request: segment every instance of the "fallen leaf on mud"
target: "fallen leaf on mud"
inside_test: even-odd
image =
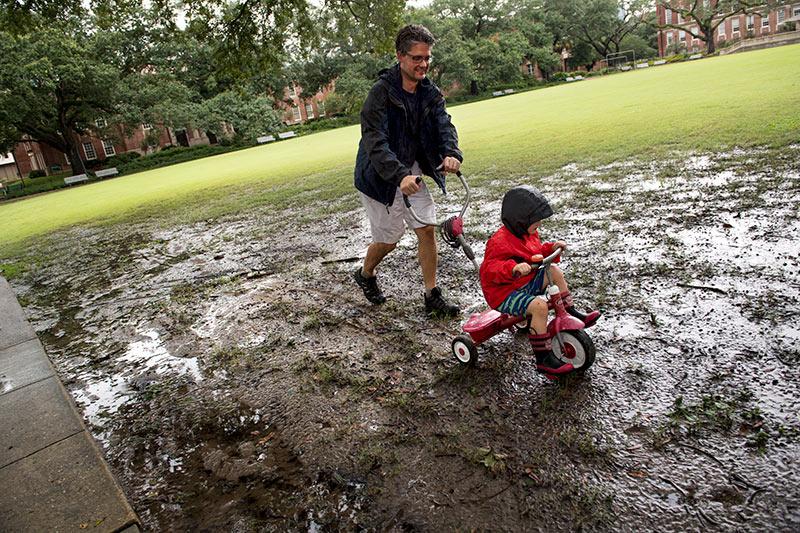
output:
[[[537,483],[541,483],[541,481],[531,468],[526,468],[525,471],[526,475]]]
[[[273,432],[268,434],[257,442],[259,443],[257,444],[261,445],[265,444],[273,437],[275,433]]]
[[[639,470],[631,470],[627,472],[629,476],[636,478],[645,478],[649,476],[646,472]]]

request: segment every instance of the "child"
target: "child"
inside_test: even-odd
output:
[[[531,278],[531,272],[536,272],[529,263],[539,262],[559,247],[566,249],[564,241],[541,242],[537,232],[542,220],[551,216],[554,212],[547,200],[538,189],[528,186],[520,186],[511,189],[504,195],[501,211],[502,226],[487,242],[483,263],[480,268],[480,277],[484,296],[491,307],[509,315],[527,316],[530,322],[529,339],[535,355],[538,371],[555,375],[568,373],[573,370],[573,365],[560,361],[553,353],[550,340],[547,334],[548,302],[545,297],[536,297],[543,293],[544,269]],[[551,280],[559,287],[566,311],[583,322],[587,328],[594,324],[601,314],[596,310],[585,315],[575,310],[563,273],[556,265],[550,265]]]

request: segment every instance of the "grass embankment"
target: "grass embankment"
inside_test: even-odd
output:
[[[630,157],[653,159],[673,150],[716,150],[734,146],[783,145],[800,139],[800,44],[784,47],[641,70],[451,108],[467,160],[465,170],[473,179],[543,174],[570,162],[599,163]],[[33,239],[75,224],[114,222],[142,216],[167,217],[167,222],[193,220],[244,209],[251,205],[293,198],[300,192],[321,189],[329,196],[349,191],[360,128],[353,126],[123,177],[0,205],[3,230],[0,239],[0,256],[10,256]]]

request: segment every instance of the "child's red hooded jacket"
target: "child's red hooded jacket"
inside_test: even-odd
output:
[[[531,281],[536,271],[527,276],[514,277],[512,271],[515,265],[522,262],[530,262],[532,255],[540,254],[545,257],[551,254],[554,248],[554,242],[541,242],[537,231],[532,234],[525,234],[521,238],[516,236],[504,225],[487,241],[483,262],[480,268],[480,277],[482,289],[486,300],[490,307],[495,309],[514,291],[522,287]],[[558,257],[555,262],[560,261]]]

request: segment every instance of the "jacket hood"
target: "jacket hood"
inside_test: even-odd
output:
[[[550,217],[553,213],[552,207],[542,193],[534,187],[525,185],[512,188],[504,196],[501,209],[501,219],[506,228],[517,237],[521,238],[527,234],[529,228],[533,223]]]

